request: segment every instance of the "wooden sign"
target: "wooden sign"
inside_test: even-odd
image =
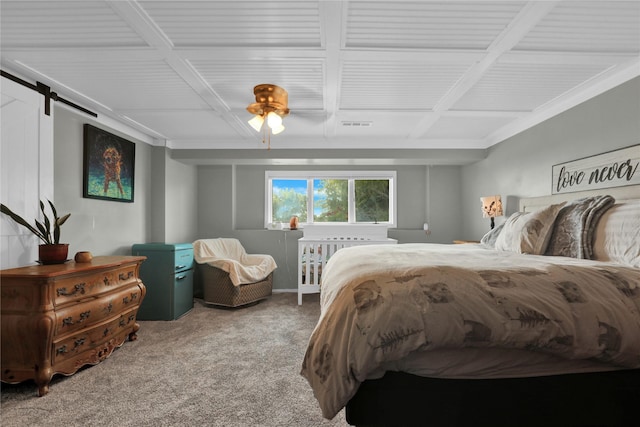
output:
[[[609,152],[552,166],[552,194],[568,193],[572,192],[595,189],[616,187],[640,184],[640,145],[633,146]]]

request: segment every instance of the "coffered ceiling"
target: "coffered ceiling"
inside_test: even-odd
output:
[[[263,83],[274,83],[288,90],[291,115],[284,120],[285,132],[272,138],[272,148],[409,149],[484,149],[640,74],[640,1],[316,1],[102,1],[10,1],[0,1],[2,69],[27,80],[44,82],[61,96],[106,117],[126,123],[152,138],[152,143],[176,149],[262,149],[261,136],[248,126],[246,106],[254,101],[253,86]]]

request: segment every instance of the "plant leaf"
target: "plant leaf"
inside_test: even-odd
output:
[[[21,217],[11,210],[4,204],[0,204],[0,208],[1,212],[9,216],[17,223],[23,226],[36,236],[46,244],[59,243],[60,235],[60,226],[66,222],[71,214],[67,214],[59,218],[55,207],[51,201],[47,200],[53,215],[53,222],[45,212],[45,205],[43,201],[39,201],[39,206],[43,216],[43,223],[35,219],[35,227],[34,227]],[[52,227],[53,229],[53,237],[52,234]]]
[[[23,226],[28,229],[28,230],[46,243],[46,239],[45,239],[43,234],[27,222],[20,216],[11,210],[4,204],[0,204],[0,211],[5,214],[11,217],[18,224]]]
[[[53,204],[50,200],[47,200],[49,204],[53,214],[54,221],[57,221],[58,218],[56,209],[55,208]]]
[[[40,207],[44,218],[44,222],[45,230],[43,233],[45,236],[47,241],[50,245],[52,239],[51,238],[51,223],[45,211],[44,203],[40,200]]]
[[[43,224],[36,220],[35,222],[37,227],[40,231],[39,236],[46,244],[51,244],[51,238],[50,234]]]
[[[60,226],[64,224],[70,216],[71,215],[70,213],[65,215],[64,216],[57,219],[57,225]]]

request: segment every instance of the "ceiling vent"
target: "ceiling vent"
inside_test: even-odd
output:
[[[373,122],[369,121],[342,121],[341,124],[344,127],[350,127],[354,128],[365,127],[371,127]]]

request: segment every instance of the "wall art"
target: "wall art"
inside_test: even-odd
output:
[[[84,124],[83,197],[130,203],[134,201],[135,143],[88,124]]]
[[[608,188],[640,184],[640,145],[636,145],[617,150],[552,166],[552,194],[569,193],[579,191],[604,188]]]

